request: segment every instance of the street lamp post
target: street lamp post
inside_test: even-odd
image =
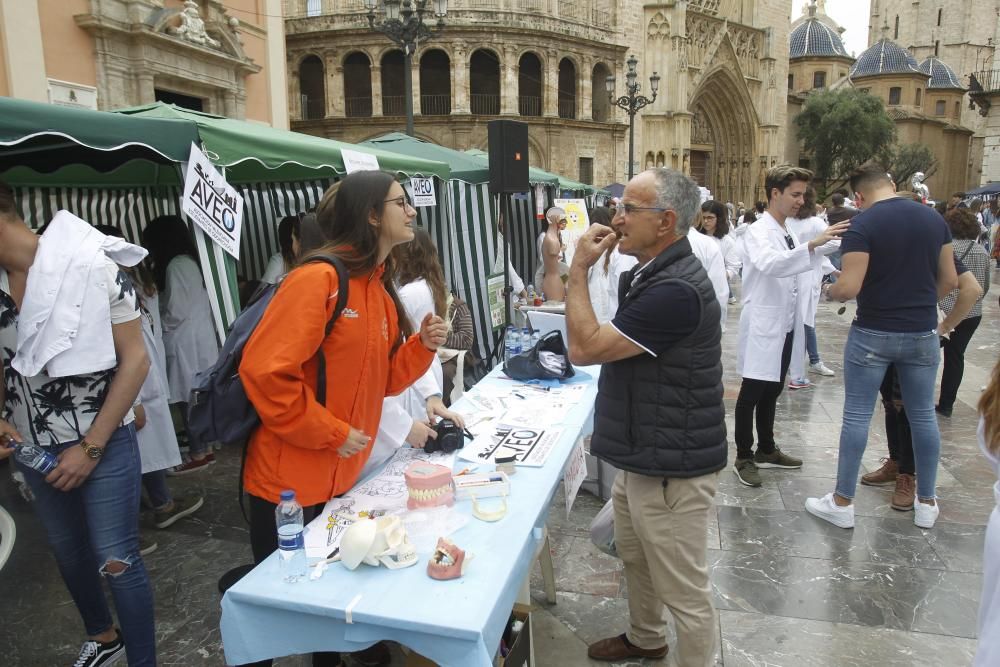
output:
[[[606,85],[609,101],[616,106],[626,111],[629,116],[629,136],[628,179],[631,180],[634,174],[634,132],[635,116],[638,111],[651,103],[656,99],[660,80],[660,76],[654,71],[649,80],[652,95],[648,98],[638,94],[641,89],[636,69],[638,62],[635,56],[631,55],[626,62],[628,70],[626,74],[626,90],[627,94],[615,99],[615,76],[606,77]]]
[[[404,74],[406,122],[406,135],[414,136],[413,100],[412,89],[412,58],[420,42],[437,35],[424,21],[424,16],[432,11],[437,20],[436,27],[440,31],[444,26],[444,18],[447,13],[447,0],[365,0],[365,6],[368,11],[367,16],[370,28],[385,35],[394,43],[403,49],[405,58],[404,67]],[[381,12],[383,16],[380,22],[376,23],[377,12]],[[433,9],[429,8],[429,4],[433,4]]]

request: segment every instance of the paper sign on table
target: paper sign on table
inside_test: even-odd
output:
[[[230,186],[197,146],[192,143],[184,184],[184,190],[181,207],[183,212],[193,221],[220,247],[235,258],[239,260],[243,209],[243,198],[235,189]]]
[[[583,439],[581,436],[578,440],[569,458],[564,474],[564,492],[566,503],[566,514],[568,520],[571,509],[580,488],[587,476],[586,458],[583,443]]]
[[[536,467],[543,466],[549,454],[561,436],[561,429],[530,427],[521,427],[504,424],[498,424],[488,433],[478,436],[473,442],[466,445],[459,453],[460,458],[478,463],[495,462],[497,458],[515,457],[515,464]]]

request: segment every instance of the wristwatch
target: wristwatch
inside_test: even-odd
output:
[[[83,449],[85,453],[90,459],[97,460],[101,458],[104,452],[104,448],[90,443],[85,440],[81,440],[79,444]]]

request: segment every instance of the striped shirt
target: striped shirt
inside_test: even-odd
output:
[[[990,258],[982,246],[973,240],[954,238],[953,243],[953,250],[955,255],[969,270],[980,284],[984,296],[990,290]],[[954,307],[960,290],[956,289],[940,300],[939,304],[944,313],[950,313]],[[981,316],[983,296],[982,295],[964,319]]]

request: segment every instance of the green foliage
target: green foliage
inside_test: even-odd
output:
[[[824,90],[810,94],[795,122],[798,135],[811,159],[816,178],[815,184],[821,202],[831,181],[841,182],[851,170],[871,159],[887,162],[895,136],[895,126],[879,98],[850,87],[837,90]]]
[[[895,179],[899,191],[911,191],[910,180],[913,174],[917,172],[923,172],[928,179],[936,170],[938,162],[930,148],[925,144],[917,143],[894,146],[889,163],[889,171]]]

